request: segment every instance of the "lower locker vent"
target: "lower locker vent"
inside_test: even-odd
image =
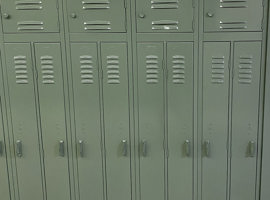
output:
[[[178,25],[179,23],[178,21],[168,20],[159,20],[157,21],[152,21],[152,30],[177,30],[179,29]]]
[[[41,63],[41,67],[42,79],[42,83],[45,84],[54,84],[55,82],[54,78],[54,74],[53,57],[51,56],[42,56],[40,57]]]
[[[249,28],[247,26],[247,22],[245,21],[238,21],[228,22],[220,21],[220,29],[226,30],[226,29],[228,30],[241,29],[245,29]]]
[[[224,75],[225,71],[224,70],[225,60],[224,56],[218,57],[218,56],[216,57],[212,57],[212,61],[211,78],[211,82],[214,84],[223,84],[224,82]]]
[[[87,30],[85,31],[90,30],[111,30],[111,22],[109,21],[103,21],[97,20],[99,21],[90,21],[84,22],[84,30]]]
[[[185,82],[185,56],[179,55],[175,55],[171,58],[173,58],[172,63],[172,82],[175,84],[184,84]]]
[[[92,84],[94,83],[93,76],[93,57],[89,55],[84,55],[80,56],[80,63],[81,83],[83,84]]]
[[[20,55],[16,56],[14,56],[14,63],[15,71],[16,83],[19,84],[28,84],[28,76],[27,65],[26,56]]]
[[[111,55],[109,56],[107,56],[107,83],[110,84],[119,84],[120,82],[120,72],[119,67],[120,69],[119,64],[119,56]]]
[[[238,76],[238,82],[241,84],[251,84],[252,80],[252,65],[253,61],[251,60],[253,59],[252,56],[240,56],[239,59]]]
[[[158,56],[154,55],[149,55],[147,56],[146,57],[146,83],[150,84],[154,84],[158,83],[158,79],[159,79],[158,75],[159,71],[158,60]]]
[[[17,22],[17,30],[20,31],[43,31],[44,29],[44,25],[43,27],[44,23],[41,21],[21,21]]]

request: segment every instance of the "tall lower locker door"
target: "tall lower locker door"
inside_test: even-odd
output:
[[[0,187],[1,199],[6,200],[10,200],[10,191],[9,184],[7,167],[7,163],[6,158],[7,158],[6,151],[6,146],[5,146],[7,139],[5,139],[4,129],[3,124],[3,118],[2,103],[2,99],[0,96],[0,178],[1,176],[0,183]]]
[[[227,164],[228,153],[227,149],[228,135],[228,126],[229,92],[229,71],[230,49],[230,42],[205,42],[203,49],[203,111],[202,120],[203,124],[202,141],[202,200],[211,200],[213,199],[226,200],[227,192]]]
[[[168,147],[169,151],[168,158],[168,190],[169,199],[175,200],[181,198],[188,200],[192,200],[193,184],[193,110],[193,43],[189,42],[176,42],[167,44],[167,60],[168,78],[167,82],[168,94],[167,98],[168,100],[167,106],[168,118]]]
[[[33,69],[30,44],[26,43],[5,43],[6,63],[6,68],[9,90],[9,103],[10,107],[8,113],[10,111],[12,128],[9,133],[13,134],[12,141],[13,139],[12,150],[12,160],[16,163],[17,181],[18,193],[20,200],[43,199],[42,181],[40,159],[39,133],[37,123],[34,86],[33,73]]]
[[[258,122],[259,98],[261,55],[261,42],[236,42],[234,45],[234,69],[233,92],[233,102],[232,125],[232,140],[231,149],[232,153],[231,162],[231,200],[255,200],[256,175],[257,147]]]
[[[106,164],[107,197],[110,200],[126,200],[131,198],[130,162],[129,116],[129,109],[128,74],[127,43],[101,43],[101,52],[103,76],[103,97],[104,119],[105,144]]]
[[[68,166],[66,130],[65,119],[65,109],[67,109],[64,100],[63,87],[61,51],[60,43],[35,43],[36,68],[38,75],[38,82],[39,98],[41,122],[41,126],[44,152],[44,159],[46,182],[47,199],[63,199],[67,200],[70,199]]]
[[[103,200],[103,184],[101,144],[100,115],[99,83],[98,73],[97,52],[97,47],[96,43],[72,43],[71,47],[72,69],[73,83],[74,109],[75,121],[76,144],[74,147],[77,156],[78,168],[78,172],[77,172],[79,183],[79,190],[80,200],[86,200],[90,199]]]
[[[139,114],[139,133],[140,167],[140,198],[143,200],[153,199],[158,200],[162,200],[166,197],[164,192],[165,188],[164,177],[165,173],[164,169],[165,161],[164,163],[165,153],[165,128],[164,124],[165,120],[164,86],[163,55],[163,43],[140,43],[137,45],[138,59],[138,90]]]

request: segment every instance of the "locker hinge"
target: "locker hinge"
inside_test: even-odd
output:
[[[59,2],[60,1],[56,0],[56,8],[59,9]]]
[[[192,0],[192,5],[194,9],[195,7],[195,0]]]
[[[103,79],[103,69],[101,67],[100,72],[100,78]]]
[[[195,29],[195,22],[193,18],[192,23],[192,28],[194,32]]]
[[[264,30],[264,18],[263,16],[261,23],[261,29]]]
[[[127,2],[128,1],[124,0],[124,6],[125,10],[127,7]]]

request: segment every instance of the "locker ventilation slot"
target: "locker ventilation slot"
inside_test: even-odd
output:
[[[220,0],[220,8],[247,8],[248,6],[247,4],[247,0]]]
[[[43,9],[42,5],[42,1],[15,1],[16,9],[17,10],[41,10]]]
[[[149,55],[147,56],[146,57],[146,83],[150,84],[154,84],[158,83],[158,75],[159,71],[158,62],[158,56],[154,55]]]
[[[81,72],[80,70],[81,76],[81,83],[84,84],[92,84],[94,83],[93,76],[93,63],[92,56],[87,55],[84,55],[80,56],[80,66]]]
[[[211,76],[212,74],[211,81],[214,84],[223,84],[224,82],[224,64],[225,66],[224,56],[220,57],[212,57],[212,69],[211,69],[212,71]]]
[[[88,22],[84,22],[84,29],[87,30],[109,30],[111,29],[111,25],[110,21],[86,21]]]
[[[47,84],[54,84],[55,82],[54,78],[54,74],[53,57],[51,56],[42,56],[40,57],[41,63],[42,79],[42,83]]]
[[[158,21],[152,21],[152,30],[178,30],[179,27],[178,26],[179,22],[178,21],[168,20],[160,20]]]
[[[44,23],[41,21],[21,21],[17,23],[17,30],[20,31],[37,31],[44,30],[44,26],[43,28]]]
[[[154,9],[178,9],[179,5],[178,6],[179,2],[180,1],[174,0],[166,0],[168,1],[164,0],[166,1],[162,0],[152,0],[151,3],[151,8]]]
[[[252,65],[253,61],[252,60],[252,56],[240,56],[239,59],[238,77],[238,82],[241,84],[251,84],[252,80]]]
[[[110,84],[118,84],[120,83],[120,79],[119,62],[119,56],[111,55],[109,56],[107,56],[107,83]]]
[[[84,10],[101,9],[109,9],[110,7],[110,2],[106,0],[89,0],[87,1],[82,1],[83,8]]]
[[[28,84],[28,76],[27,65],[26,56],[18,55],[20,56],[14,56],[15,73],[16,79],[16,83],[19,84]]]
[[[175,84],[184,84],[185,82],[185,57],[180,55],[175,55],[174,57],[173,55],[172,65],[173,63],[172,70],[172,82]]]
[[[247,22],[243,21],[235,22],[226,22],[220,21],[220,29],[232,29],[230,30],[237,29],[247,29]]]

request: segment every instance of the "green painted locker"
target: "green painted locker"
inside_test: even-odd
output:
[[[1,5],[1,10],[3,22],[2,21],[4,32],[7,33],[16,33],[45,32],[59,32],[58,13],[58,0],[30,0],[32,1],[26,0],[2,0]]]
[[[34,47],[35,49],[35,58],[37,74],[37,83],[39,95],[39,100],[40,118],[42,134],[44,157],[44,164],[46,180],[46,193],[48,199],[63,199],[67,200],[70,199],[69,186],[68,150],[67,146],[65,113],[66,105],[64,100],[63,85],[63,77],[61,47],[59,43],[35,43]]]
[[[100,123],[101,115],[100,111],[99,72],[99,67],[97,53],[98,52],[96,43],[72,43],[71,46],[72,71],[73,85],[74,107],[76,139],[73,149],[77,159],[78,165],[79,194],[81,200],[91,198],[99,200],[103,200],[103,174],[102,155],[101,122]]]
[[[0,185],[0,192],[2,197],[1,198],[5,199],[10,200],[10,193],[9,180],[7,166],[7,150],[6,146],[8,139],[7,141],[7,137],[5,134],[5,130],[3,126],[3,117],[2,102],[2,98],[0,98],[0,178],[1,176]]]
[[[10,136],[11,140],[11,150],[12,152],[11,157],[15,166],[13,173],[16,173],[16,181],[18,189],[17,190],[20,200],[39,199],[43,199],[43,192],[40,149],[38,123],[36,108],[34,84],[34,68],[33,66],[31,48],[29,43],[6,43],[5,45],[6,63],[5,68],[8,79],[9,93],[9,101],[10,107],[7,109],[11,116],[11,123],[12,127],[10,127],[12,131]]]
[[[75,1],[71,0],[67,0],[68,17],[69,23],[69,28],[70,32],[126,32],[126,0],[116,0],[112,1],[108,0],[81,0]]]

